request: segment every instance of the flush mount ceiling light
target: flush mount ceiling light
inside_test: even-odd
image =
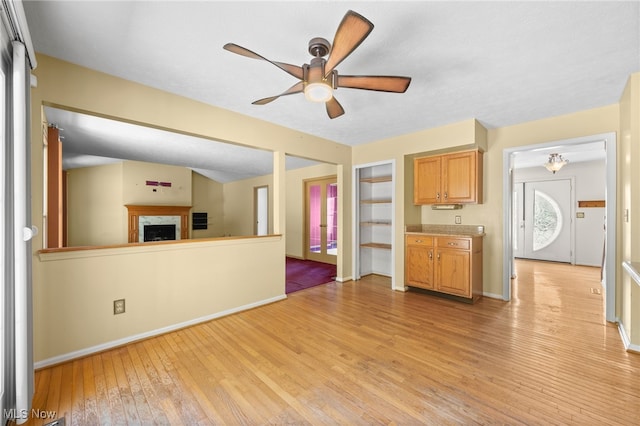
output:
[[[283,96],[299,93],[303,93],[308,100],[315,102],[325,102],[328,117],[333,119],[344,114],[344,109],[334,96],[333,92],[339,88],[346,88],[395,93],[405,93],[411,81],[411,77],[397,76],[344,75],[339,75],[336,67],[356,49],[372,31],[374,26],[371,22],[359,14],[351,10],[346,13],[338,27],[332,44],[324,38],[317,37],[310,40],[308,51],[313,57],[309,63],[299,66],[270,60],[250,50],[233,43],[224,44],[224,49],[233,53],[250,58],[266,61],[281,69],[299,80],[291,87],[278,95],[260,99],[253,102],[254,105],[265,105]]]
[[[559,154],[557,153],[551,153],[548,160],[544,165],[546,169],[554,174],[558,171],[565,165],[569,162],[565,159]]]
[[[311,83],[306,85],[304,92],[306,99],[313,102],[326,102],[330,100],[333,95],[333,89],[328,84],[324,83]]]
[[[334,78],[337,72],[329,73],[325,78],[325,73],[324,69],[325,61],[318,55],[326,55],[330,47],[327,40],[316,38],[311,41],[310,52],[315,52],[317,56],[311,60],[309,65],[303,65],[303,74],[304,94],[307,100],[314,102],[327,102],[332,99],[335,81]]]

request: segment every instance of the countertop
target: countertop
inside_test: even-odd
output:
[[[415,225],[405,225],[405,233],[429,234],[471,237],[485,236],[484,227],[483,225],[442,225],[420,224]]]

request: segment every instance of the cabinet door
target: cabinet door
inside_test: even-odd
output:
[[[470,272],[470,252],[462,250],[448,249],[437,249],[436,254],[436,269],[435,273],[436,279],[436,290],[446,293],[466,297],[471,297]]]
[[[441,196],[441,157],[426,157],[422,158],[418,158],[414,160],[414,204],[418,205],[423,204],[434,204],[440,202]]]
[[[409,285],[427,289],[434,289],[433,272],[433,248],[428,246],[420,245],[414,245],[408,244],[406,247],[406,253],[405,268],[406,266],[405,277],[406,283]]]
[[[472,203],[477,201],[477,151],[465,152],[445,155],[441,158],[443,162],[442,167],[443,171],[442,194],[440,203]]]

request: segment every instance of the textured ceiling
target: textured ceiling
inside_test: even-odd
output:
[[[161,1],[90,2],[26,1],[24,6],[36,51],[80,65],[348,145],[356,145],[474,118],[490,129],[617,103],[629,75],[640,70],[640,2],[423,2],[317,1],[275,2]],[[357,11],[375,24],[374,30],[358,49],[336,68],[341,74],[402,75],[413,77],[411,85],[404,95],[338,88],[335,95],[346,111],[345,115],[330,121],[322,105],[310,103],[301,95],[286,96],[264,106],[251,105],[251,101],[280,93],[296,82],[294,78],[270,64],[229,53],[221,47],[228,42],[239,44],[269,59],[299,65],[309,62],[308,41],[315,36],[332,40],[338,25],[348,8]]]

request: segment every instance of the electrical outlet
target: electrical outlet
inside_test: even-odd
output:
[[[460,215],[456,215],[455,218],[455,224],[461,224],[461,217]]]
[[[119,299],[113,301],[113,309],[114,315],[121,314],[125,313],[125,299]]]

